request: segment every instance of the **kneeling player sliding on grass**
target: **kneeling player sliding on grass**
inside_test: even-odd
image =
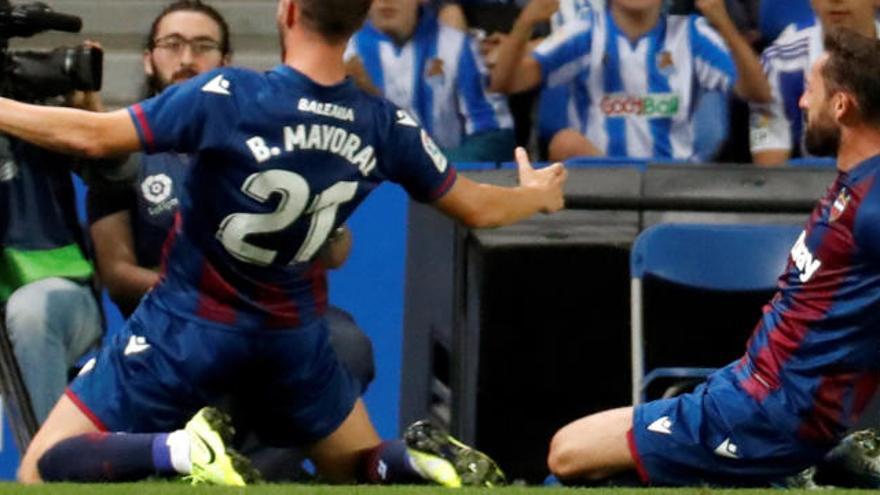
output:
[[[814,64],[799,104],[807,113],[806,148],[815,156],[837,155],[838,177],[814,209],[781,277],[777,293],[765,308],[742,358],[714,373],[691,394],[586,416],[560,429],[551,442],[548,464],[555,476],[568,481],[601,479],[626,470],[636,470],[644,482],[661,485],[713,484],[738,486],[761,485],[777,482],[823,460],[860,415],[877,388],[880,365],[880,132],[880,41],[839,29],[826,36],[827,53]],[[880,480],[876,447],[862,457],[862,466]],[[844,450],[864,440],[856,435],[843,443]],[[832,457],[848,454],[835,448]]]
[[[222,417],[204,409],[186,424],[188,418],[221,395],[232,393],[253,404],[261,418],[259,435],[267,442],[303,445],[323,478],[329,481],[411,482],[429,480],[448,485],[492,485],[502,477],[492,461],[423,423],[408,431],[406,441],[380,441],[350,377],[330,348],[322,315],[326,302],[324,267],[311,261],[326,238],[383,179],[398,182],[416,199],[427,202],[471,227],[506,225],[539,212],[554,212],[563,207],[562,187],[567,175],[561,164],[534,171],[523,150],[517,150],[521,186],[507,189],[473,182],[458,174],[412,117],[383,100],[363,94],[344,76],[343,54],[349,36],[364,22],[371,0],[279,0],[277,15],[285,63],[264,74],[223,67],[164,90],[158,97],[117,112],[101,114],[32,106],[0,98],[0,130],[48,148],[92,156],[114,155],[139,150],[192,152],[194,160],[181,207],[181,220],[169,244],[163,280],[148,295],[120,333],[100,353],[93,367],[81,373],[55,407],[24,456],[18,477],[25,482],[45,480],[131,480],[161,472],[189,474],[200,481],[242,485],[248,477],[247,467],[225,452]]]

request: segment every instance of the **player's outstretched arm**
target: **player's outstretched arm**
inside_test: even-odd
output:
[[[455,184],[447,193],[434,203],[437,208],[471,228],[495,227],[508,225],[529,217],[539,212],[548,213],[556,212],[564,207],[563,187],[567,178],[567,172],[560,162],[541,169],[533,169],[524,148],[517,148],[515,153],[519,174],[519,187],[502,187],[473,181],[463,176],[459,176]]]
[[[99,113],[73,109],[27,104],[0,97],[0,133],[8,134],[46,149],[62,153],[93,158],[118,155],[138,151],[141,147],[136,130],[127,110],[120,110],[108,113]]]

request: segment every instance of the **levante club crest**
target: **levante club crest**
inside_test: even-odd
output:
[[[831,211],[829,215],[829,221],[834,222],[842,216],[846,209],[851,198],[851,194],[845,189],[843,189],[838,196],[831,207]]]

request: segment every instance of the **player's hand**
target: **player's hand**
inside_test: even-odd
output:
[[[553,14],[559,10],[559,0],[531,0],[522,11],[519,17],[520,21],[530,26],[534,26],[541,23],[549,22]]]
[[[703,15],[715,28],[720,30],[733,24],[733,22],[727,10],[724,0],[696,0],[695,5],[697,8]]]
[[[515,156],[518,168],[520,186],[540,191],[543,204],[541,211],[545,213],[551,213],[561,210],[564,206],[563,187],[567,179],[567,172],[562,163],[555,163],[542,169],[533,169],[525,149],[518,147],[515,151]]]

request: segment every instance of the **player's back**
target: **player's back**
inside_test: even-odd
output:
[[[194,162],[181,203],[181,221],[168,244],[166,275],[154,296],[173,312],[243,328],[291,328],[304,324],[323,313],[326,306],[325,270],[315,256],[334,230],[343,223],[360,201],[384,179],[401,182],[416,199],[429,200],[444,192],[455,172],[410,117],[381,100],[364,94],[349,81],[333,86],[322,86],[283,64],[265,75],[239,69],[220,69],[168,90],[156,99],[131,108],[146,146],[194,153]]]

